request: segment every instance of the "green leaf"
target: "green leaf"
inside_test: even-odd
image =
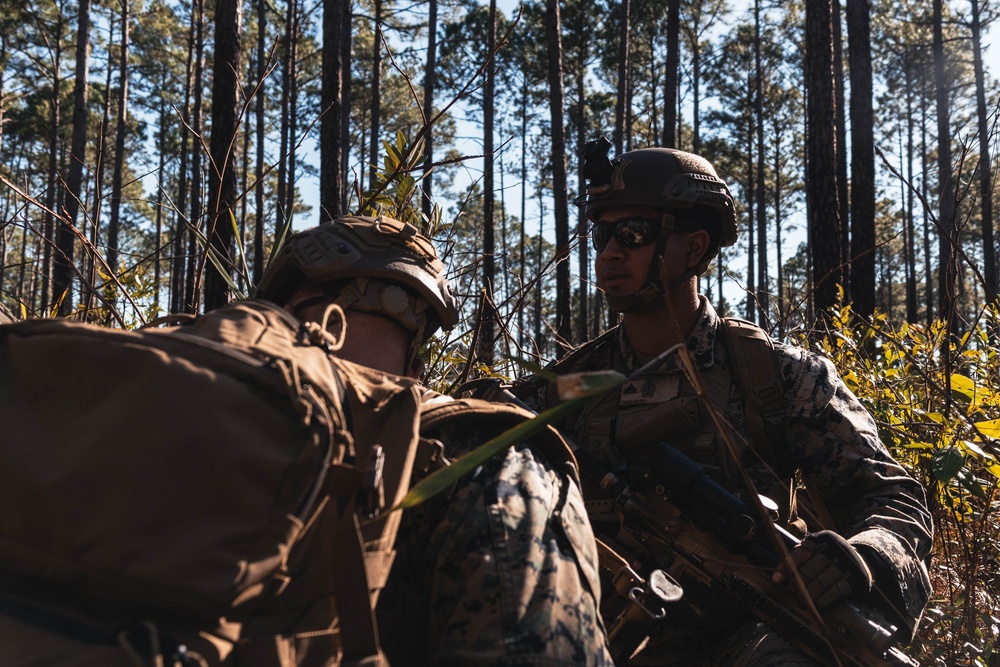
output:
[[[408,175],[400,180],[397,190],[397,198],[404,201],[412,191],[415,184],[415,179],[411,176]]]
[[[594,376],[586,384],[590,392],[574,399],[560,403],[517,425],[457,459],[452,464],[433,473],[414,486],[399,504],[381,516],[398,509],[406,509],[414,507],[448,489],[461,478],[499,453],[513,445],[528,439],[554,421],[578,408],[582,403],[593,395],[610,389],[623,383],[626,379],[622,374],[612,371],[606,371],[589,374]]]
[[[982,500],[987,500],[987,495],[984,489],[978,480],[971,474],[967,471],[961,471],[957,476],[959,483],[974,495]]]
[[[557,382],[559,375],[553,371],[548,370],[533,362],[527,359],[507,356],[506,359],[513,362],[523,369],[544,379],[550,382]]]
[[[954,478],[959,472],[964,464],[965,458],[960,449],[953,445],[936,452],[932,458],[931,465],[932,472],[935,478],[942,482],[947,482]]]
[[[242,276],[247,279],[249,284],[250,271],[243,243],[243,238],[240,232],[233,210],[230,208],[228,211],[231,226],[239,263],[238,270],[242,271]]]

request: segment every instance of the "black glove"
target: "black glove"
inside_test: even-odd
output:
[[[871,589],[873,582],[869,568],[856,549],[838,534],[828,530],[807,534],[798,547],[810,550],[811,556],[797,568],[809,593],[818,608],[824,608],[846,596],[867,594]]]

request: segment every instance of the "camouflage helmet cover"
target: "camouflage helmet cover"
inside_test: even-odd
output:
[[[588,143],[585,155],[584,175],[589,181],[585,195],[576,201],[586,205],[587,218],[594,221],[600,210],[613,206],[650,206],[661,209],[682,210],[696,207],[708,207],[714,211],[718,220],[718,246],[723,247],[732,245],[737,241],[738,229],[734,200],[725,182],[719,177],[710,162],[701,156],[679,150],[655,147],[639,149],[623,153],[611,161],[606,157],[611,143],[605,137]]]
[[[416,292],[434,309],[443,328],[450,329],[458,323],[457,304],[449,283],[444,276],[444,268],[431,241],[410,224],[387,217],[347,216],[307,229],[292,235],[270,263],[257,288],[256,297],[276,301],[288,285],[299,275],[318,285],[346,279],[359,278],[374,278],[400,283]]]

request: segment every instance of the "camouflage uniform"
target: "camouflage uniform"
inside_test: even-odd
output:
[[[788,489],[796,472],[807,482],[810,494],[817,493],[837,524],[830,527],[846,537],[865,559],[879,587],[915,628],[930,594],[930,586],[924,562],[931,551],[932,526],[922,486],[894,461],[879,439],[874,420],[838,376],[830,360],[796,347],[774,344],[784,392],[783,440],[773,443],[773,456],[758,456],[749,443],[745,407],[723,339],[724,324],[703,295],[698,320],[686,344],[713,408],[742,450],[743,463],[760,492],[773,496],[776,489]],[[561,424],[568,436],[598,459],[614,467],[642,460],[646,447],[664,439],[703,465],[719,481],[739,495],[740,482],[725,445],[675,354],[618,389],[596,400]],[[631,664],[785,664],[813,664],[778,638],[735,609],[712,618],[698,619],[679,613],[658,625],[660,634]],[[648,362],[631,349],[620,327],[572,352],[551,367],[559,374],[612,368],[628,376]],[[534,409],[543,411],[556,400],[551,385],[539,377],[531,377],[515,386],[514,392]],[[779,502],[783,522],[800,522],[788,492]],[[591,515],[598,538],[602,537],[601,517]],[[741,631],[733,632],[741,617],[745,619]],[[720,645],[719,637],[731,637]]]
[[[385,586],[379,593],[376,612],[382,649],[393,667],[412,665],[587,665],[612,667],[599,612],[600,591],[596,546],[568,448],[546,450],[543,440],[536,438],[498,455],[462,479],[449,491],[404,512],[394,544],[396,555]],[[349,216],[295,234],[272,262],[258,288],[258,296],[291,306],[297,315],[303,308],[332,303],[346,310],[378,315],[393,321],[410,334],[409,364],[438,328],[451,329],[458,321],[458,307],[432,241],[410,224],[384,217]],[[421,419],[422,444],[440,442],[446,459],[452,459],[498,435],[494,406],[483,403],[480,411],[427,432],[428,414],[436,404],[460,405],[453,399],[425,391]],[[304,285],[311,285],[323,292],[290,303],[290,298]],[[434,468],[426,462],[415,466],[415,476]]]
[[[551,465],[536,443],[509,448],[461,480],[451,491],[405,513],[396,541],[397,557],[387,585],[380,597],[376,611],[384,650],[392,665],[587,665],[613,667],[605,642],[605,631],[598,612],[600,591],[595,542],[571,464]],[[496,429],[473,418],[434,436],[445,445],[445,457],[452,459],[497,435]]]

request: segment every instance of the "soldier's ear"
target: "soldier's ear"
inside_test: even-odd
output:
[[[710,236],[706,230],[698,229],[690,232],[686,235],[687,249],[687,264],[688,268],[693,268],[698,266],[710,246],[711,240]]]
[[[418,354],[410,363],[407,369],[406,376],[415,379],[419,380],[425,372],[425,363],[422,357],[421,358]]]

